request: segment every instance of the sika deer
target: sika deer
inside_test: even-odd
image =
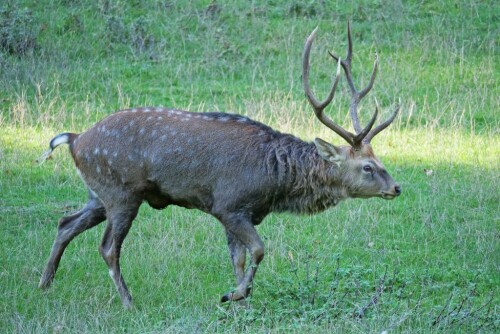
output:
[[[124,110],[110,115],[82,134],[62,133],[53,138],[45,158],[60,144],[67,144],[79,174],[87,187],[89,195],[88,203],[81,211],[61,219],[49,259],[39,284],[40,288],[48,288],[52,282],[63,252],[71,240],[82,232],[104,221],[108,221],[99,250],[107,265],[125,307],[131,306],[131,297],[121,273],[119,262],[121,247],[141,204],[146,202],[155,209],[162,209],[170,205],[199,209],[217,218],[224,226],[237,283],[236,289],[225,294],[221,301],[238,300],[248,296],[257,269],[264,256],[264,244],[257,233],[256,226],[271,212],[317,213],[337,204],[344,199],[377,197],[392,199],[400,195],[401,190],[374,154],[369,141],[392,122],[398,111],[398,107],[387,121],[372,129],[378,111],[378,107],[366,128],[360,127],[357,111],[358,102],[371,90],[377,70],[377,59],[368,86],[359,92],[354,87],[351,71],[352,45],[350,29],[348,24],[348,53],[345,61],[333,55],[338,61],[337,70],[333,86],[326,100],[318,102],[309,88],[309,56],[316,30],[307,38],[303,56],[303,84],[306,95],[320,121],[348,142],[348,146],[335,146],[318,138],[313,143],[305,142],[289,134],[280,133],[265,125],[242,116],[222,113],[194,113],[172,109],[156,108],[140,108]],[[356,135],[333,123],[322,111],[332,101],[340,76],[340,66],[343,67],[352,96],[350,111]],[[246,251],[250,254],[250,266],[245,270]]]

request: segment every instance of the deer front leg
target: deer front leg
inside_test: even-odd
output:
[[[259,264],[262,260],[264,256],[264,245],[257,233],[254,226],[250,220],[239,218],[229,221],[223,222],[227,230],[230,250],[234,268],[238,283],[238,285],[235,290],[227,293],[221,298],[221,302],[241,300],[249,295],[252,283]],[[249,250],[251,263],[246,272],[243,272],[245,261],[245,248]]]
[[[244,278],[245,271],[246,253],[246,249],[245,245],[240,242],[238,238],[228,231],[226,231],[227,235],[228,245],[235,275],[237,284],[238,286]]]

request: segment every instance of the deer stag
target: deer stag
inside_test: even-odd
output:
[[[313,31],[306,41],[303,56],[303,87],[318,119],[348,142],[347,146],[335,146],[318,138],[313,143],[305,142],[289,134],[280,133],[265,125],[242,116],[223,113],[193,113],[174,109],[154,108],[136,108],[117,112],[100,121],[84,133],[62,133],[52,139],[45,160],[59,144],[67,144],[79,174],[87,187],[89,196],[88,203],[81,211],[60,219],[57,233],[49,259],[39,284],[39,288],[48,288],[52,282],[63,252],[74,237],[106,220],[107,224],[99,249],[125,307],[131,307],[131,297],[121,273],[119,262],[121,247],[141,204],[145,201],[155,209],[162,209],[170,205],[199,209],[217,218],[224,226],[238,287],[222,296],[222,302],[239,300],[248,296],[259,264],[264,256],[264,245],[255,228],[271,212],[317,213],[337,204],[344,199],[377,197],[392,199],[401,194],[401,188],[394,181],[374,154],[369,141],[392,122],[398,112],[399,106],[387,121],[372,129],[378,112],[378,106],[367,127],[361,128],[358,117],[358,102],[371,90],[377,71],[377,58],[368,86],[360,91],[355,88],[351,72],[352,44],[350,29],[348,24],[348,53],[345,59],[332,55],[338,62],[336,75],[329,96],[321,103],[314,97],[309,85],[309,61],[310,51],[317,29]],[[340,66],[342,66],[352,95],[350,113],[356,134],[351,133],[333,122],[322,112],[332,100],[340,77]],[[245,271],[247,250],[250,256],[250,264]]]

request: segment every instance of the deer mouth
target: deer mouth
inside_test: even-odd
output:
[[[391,200],[398,196],[399,194],[390,193],[384,192],[382,192],[381,195],[382,198],[386,200]]]

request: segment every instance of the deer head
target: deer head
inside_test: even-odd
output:
[[[378,56],[376,55],[372,73],[368,85],[360,91],[354,85],[351,69],[352,55],[352,41],[349,21],[347,26],[348,48],[346,57],[343,59],[329,52],[330,56],[337,61],[337,71],[331,89],[324,101],[318,101],[310,89],[309,80],[309,60],[311,47],[317,32],[317,27],[306,40],[303,56],[303,70],[302,77],[305,94],[313,109],[317,118],[326,126],[344,139],[350,145],[338,147],[317,138],[315,144],[322,158],[336,165],[345,175],[342,180],[350,180],[348,186],[351,197],[357,197],[364,198],[378,196],[389,200],[401,194],[401,188],[392,179],[374,153],[370,143],[372,138],[387,127],[395,119],[400,107],[398,106],[389,118],[384,122],[373,128],[379,111],[378,104],[375,104],[375,112],[366,126],[362,128],[359,121],[358,110],[358,104],[368,93],[372,88],[376,77],[378,66]],[[355,134],[341,127],[324,114],[324,110],[333,100],[340,78],[341,67],[343,68],[351,94],[350,113]]]

